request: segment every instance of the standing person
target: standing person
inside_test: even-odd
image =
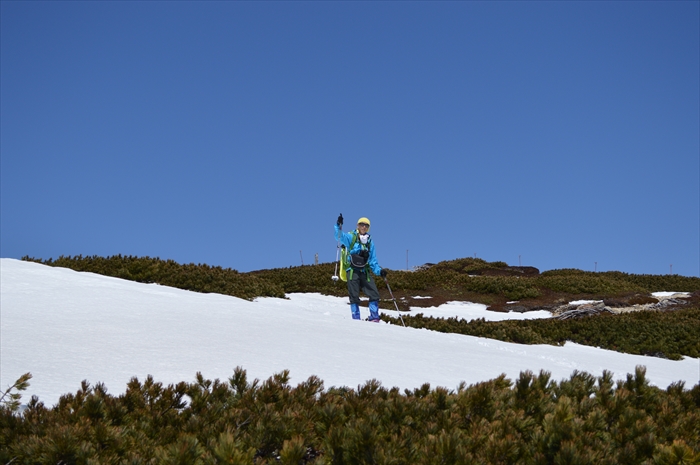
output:
[[[383,277],[387,276],[387,271],[379,266],[375,252],[375,248],[368,232],[370,228],[370,220],[365,217],[359,219],[357,223],[357,229],[352,232],[346,233],[342,232],[343,217],[340,213],[335,226],[335,238],[344,246],[345,250],[342,266],[345,272],[351,307],[352,318],[359,320],[360,316],[359,306],[360,302],[359,294],[362,289],[369,299],[369,308],[370,314],[369,321],[380,322],[378,301],[380,297],[375,282],[370,274],[370,270],[376,275]]]

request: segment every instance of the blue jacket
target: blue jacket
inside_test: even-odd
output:
[[[357,230],[347,233],[342,232],[341,228],[336,223],[335,228],[335,236],[336,240],[346,247],[350,254],[357,254],[362,250],[362,246],[358,236],[358,238],[353,248],[350,249],[353,239],[353,235],[360,235]],[[369,251],[368,264],[375,275],[380,275],[382,269],[379,265],[376,257],[374,243],[370,238],[369,243]],[[347,270],[352,269],[349,266]]]

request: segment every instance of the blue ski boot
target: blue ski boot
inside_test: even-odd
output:
[[[351,304],[351,309],[352,319],[356,320],[360,320],[361,319],[359,305],[357,304]]]
[[[369,321],[376,322],[380,322],[379,311],[378,302],[376,301],[371,301],[369,304],[369,310],[370,312]]]

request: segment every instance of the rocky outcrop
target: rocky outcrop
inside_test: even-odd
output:
[[[568,304],[560,307],[554,312],[555,318],[562,320],[574,318],[578,318],[595,315],[603,313],[614,313],[602,302],[596,302],[594,303],[589,303],[577,305],[573,304]]]
[[[571,303],[555,307],[551,309],[554,318],[561,319],[579,318],[604,313],[618,314],[638,311],[651,310],[657,311],[674,309],[688,305],[691,297],[684,293],[679,293],[670,296],[656,297],[638,296],[634,296],[626,301],[622,300],[608,300],[591,302]],[[638,297],[645,297],[644,299],[636,298]],[[630,303],[635,301],[641,303]]]

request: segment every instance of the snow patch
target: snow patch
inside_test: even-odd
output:
[[[651,294],[655,297],[670,297],[674,296],[679,297],[686,297],[690,295],[690,293],[688,292],[654,292]]]
[[[429,307],[425,308],[417,307],[411,307],[411,311],[408,315],[413,315],[421,313],[426,317],[443,318],[456,318],[462,320],[470,321],[483,318],[486,321],[494,321],[517,320],[549,318],[552,316],[550,312],[545,310],[524,312],[498,312],[487,310],[488,306],[484,304],[465,302],[448,302],[437,307]],[[385,312],[393,316],[396,312]],[[408,313],[402,312],[403,316]]]
[[[569,302],[569,305],[581,305],[598,303],[604,301],[598,300],[576,300],[578,301],[573,301]]]

